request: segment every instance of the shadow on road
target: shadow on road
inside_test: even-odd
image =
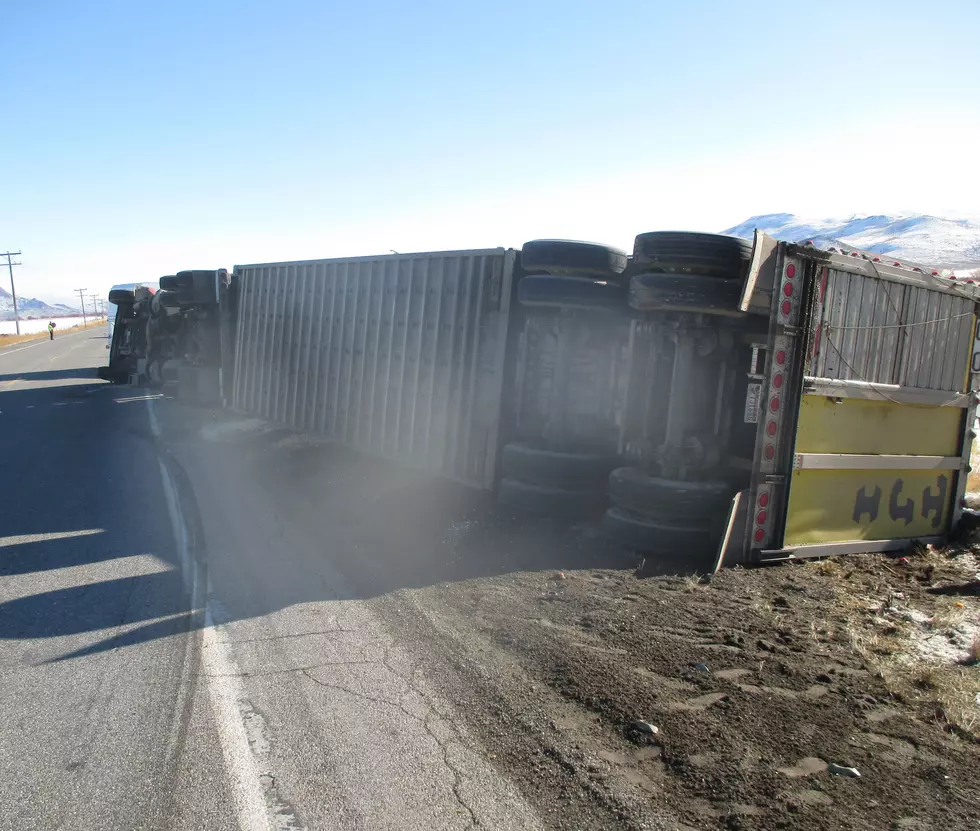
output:
[[[0,638],[29,639],[68,635],[111,628],[130,621],[122,614],[130,607],[138,608],[137,620],[148,620],[180,614],[189,611],[183,598],[182,579],[176,569],[137,576],[113,579],[37,593],[0,604]]]
[[[56,663],[137,645],[150,641],[188,633],[202,626],[201,619],[202,615],[193,611],[183,611],[175,616],[151,622],[126,631],[91,645],[66,653],[45,663]]]
[[[79,637],[54,661],[89,655],[189,631],[203,625],[184,589],[160,474],[160,459],[164,458],[181,494],[181,510],[190,528],[190,547],[201,562],[208,558],[200,510],[212,510],[215,489],[221,490],[225,520],[217,532],[244,535],[242,544],[253,552],[251,561],[224,563],[241,582],[223,611],[230,620],[263,616],[297,604],[339,599],[370,598],[396,591],[517,572],[588,568],[635,568],[635,557],[605,542],[596,530],[595,517],[579,517],[574,524],[518,516],[498,508],[492,494],[431,477],[333,445],[313,444],[286,430],[270,431],[226,443],[201,437],[222,416],[170,404],[164,429],[194,467],[187,472],[151,437],[145,403],[116,408],[114,398],[134,395],[131,388],[109,389],[78,407],[46,408],[54,415],[35,427],[51,437],[60,472],[48,472],[19,492],[8,479],[0,494],[14,504],[17,528],[0,528],[0,536],[43,534],[58,528],[99,528],[105,533],[0,546],[0,576],[57,574],[60,569],[85,566],[76,584],[47,589],[40,580],[32,580],[29,593],[0,603],[0,639],[40,639],[93,633],[94,641],[78,645]],[[122,559],[151,552],[162,569],[134,576]],[[26,470],[37,464],[37,455],[25,447],[11,469]],[[42,389],[8,393],[2,399],[42,394]],[[343,598],[338,596],[337,571],[344,577]],[[200,508],[193,492],[204,491]],[[63,371],[60,377],[79,377],[74,371]]]
[[[101,382],[77,383],[94,375],[93,367],[18,375],[62,381],[47,387],[0,389],[0,572],[0,641],[74,637],[64,648],[72,655],[91,654],[162,637],[188,629],[192,609],[183,582],[161,480],[158,448],[152,435],[145,404],[119,408],[114,401],[133,392]]]
[[[30,532],[41,535],[36,539],[29,539],[10,544],[10,537],[0,537],[0,577],[36,573],[82,565],[104,562],[128,555],[116,549],[111,541],[105,535],[105,530],[100,528],[67,530],[59,537],[44,523],[39,526],[47,528],[44,532],[34,531]],[[95,534],[101,535],[99,539],[86,539]]]
[[[27,372],[11,372],[4,374],[0,374],[0,382],[16,380],[27,381],[41,381],[83,379],[97,379],[96,368],[91,367],[72,369],[62,369]]]

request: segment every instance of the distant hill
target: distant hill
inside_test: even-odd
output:
[[[49,304],[37,298],[25,298],[19,297],[17,305],[20,318],[25,319],[52,317],[58,317],[82,314],[79,310],[61,303]],[[0,320],[14,320],[13,298],[11,294],[0,287]]]
[[[841,247],[857,249],[934,266],[963,270],[980,267],[980,222],[947,219],[922,214],[898,215],[853,216],[847,219],[806,219],[786,212],[753,217],[721,233],[751,239],[755,228],[775,238],[797,242],[812,240],[817,247]]]

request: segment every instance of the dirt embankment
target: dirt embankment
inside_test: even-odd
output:
[[[974,828],[980,805],[980,747],[977,742],[978,682],[975,596],[928,593],[933,585],[960,587],[976,570],[976,560],[931,552],[901,564],[878,557],[721,574],[705,584],[692,577],[637,580],[624,571],[576,570],[554,575],[524,573],[436,586],[413,593],[411,599],[431,630],[431,641],[455,657],[466,678],[494,705],[484,734],[558,816],[583,793],[612,811],[626,828],[654,825],[662,807],[692,828]]]
[[[976,666],[980,618],[976,550],[969,540],[943,551],[923,550],[902,558],[866,556],[761,569],[734,569],[707,579],[691,575],[637,579],[628,556],[607,546],[588,522],[571,529],[500,514],[487,498],[277,431],[233,439],[289,518],[321,530],[326,558],[345,552],[337,564],[419,658],[421,668],[458,704],[496,765],[516,782],[553,828],[975,829],[980,810],[980,667]]]

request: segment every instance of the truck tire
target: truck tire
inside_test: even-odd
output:
[[[652,232],[638,235],[634,240],[633,267],[647,271],[682,272],[727,278],[742,278],[751,258],[751,244],[738,238],[712,234],[681,232]]]
[[[187,270],[177,273],[176,278],[181,305],[195,305],[204,306],[216,304],[216,288],[217,270]]]
[[[504,446],[501,458],[501,468],[504,476],[530,483],[567,488],[593,488],[601,486],[615,463],[614,458],[607,454],[585,451],[558,451],[546,449],[529,442],[514,442]]]
[[[627,252],[605,245],[580,241],[543,239],[526,242],[523,246],[521,253],[522,268],[527,272],[569,276],[585,276],[614,278],[625,270],[628,260]]]
[[[717,548],[718,536],[715,531],[702,525],[696,526],[669,524],[649,519],[621,508],[612,508],[606,511],[601,523],[602,531],[607,538],[628,549],[650,555],[691,568],[708,559]]]
[[[135,293],[133,289],[118,288],[110,290],[108,297],[108,302],[116,305],[131,304],[135,303]]]
[[[726,512],[735,490],[729,482],[716,480],[702,481],[675,480],[656,477],[637,467],[622,467],[612,471],[609,476],[608,493],[610,502],[633,513],[666,518],[675,518],[679,521],[715,520]]]
[[[529,513],[562,517],[584,516],[594,512],[602,505],[603,497],[597,489],[572,489],[541,485],[504,477],[499,483],[497,497],[499,503],[521,513]]]
[[[518,285],[518,300],[523,306],[541,308],[568,308],[611,311],[628,311],[626,288],[617,283],[580,277],[545,275],[533,275],[523,278]]]
[[[629,285],[629,306],[641,312],[669,311],[729,316],[744,316],[738,308],[742,290],[742,281],[698,274],[646,273],[633,275]]]
[[[179,282],[176,275],[170,275],[159,278],[159,286],[160,290],[167,291],[176,291],[179,287]]]

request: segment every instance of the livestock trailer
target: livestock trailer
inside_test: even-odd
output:
[[[890,549],[945,539],[960,515],[969,467],[980,372],[979,288],[934,270],[863,252],[825,251],[756,234],[752,243],[716,236],[656,232],[639,236],[631,256],[606,246],[538,240],[519,251],[503,248],[243,265],[229,271],[188,271],[160,280],[161,290],[127,309],[127,316],[144,317],[147,343],[132,349],[139,378],[175,384],[184,400],[228,407],[478,488],[495,489],[503,501],[577,516],[593,511],[610,537],[641,552],[710,560],[715,566]]]

